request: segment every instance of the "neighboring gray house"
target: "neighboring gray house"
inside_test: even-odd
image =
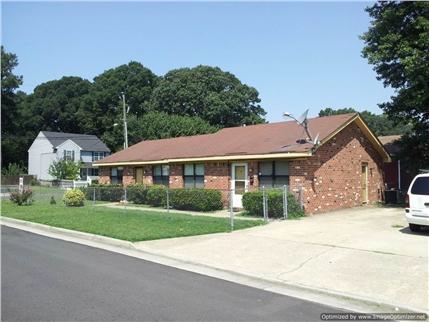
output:
[[[51,164],[55,161],[63,159],[69,159],[75,161],[79,161],[83,162],[80,175],[82,181],[89,178],[92,180],[98,180],[98,169],[92,166],[93,162],[101,159],[110,154],[110,150],[97,136],[93,135],[41,131],[33,142],[28,151],[28,173],[31,175],[36,175],[39,180],[53,180],[54,178],[48,174],[48,170]]]

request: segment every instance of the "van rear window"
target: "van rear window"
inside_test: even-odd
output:
[[[429,195],[429,177],[420,177],[416,179],[411,189],[411,193],[413,194],[422,195]]]

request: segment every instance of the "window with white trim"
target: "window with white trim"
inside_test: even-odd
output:
[[[66,160],[74,161],[75,159],[75,151],[73,150],[64,150],[63,153],[63,159]]]
[[[97,161],[103,159],[105,156],[105,152],[93,152],[93,161]]]

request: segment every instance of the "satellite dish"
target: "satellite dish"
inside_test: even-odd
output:
[[[305,140],[306,142],[311,143],[314,145],[316,145],[318,144],[318,140],[319,134],[316,136],[315,140],[313,140],[308,127],[308,122],[307,117],[309,110],[308,108],[298,119],[294,118],[292,114],[287,112],[283,113],[283,116],[286,117],[294,119],[297,123],[298,124],[303,127],[306,133],[307,137]]]
[[[297,120],[297,122],[301,124],[305,124],[307,120],[307,115],[309,110],[307,109]]]
[[[315,145],[318,145],[319,143],[319,133],[318,133],[313,141],[314,146]]]

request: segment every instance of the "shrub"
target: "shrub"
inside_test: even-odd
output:
[[[33,186],[40,186],[41,184],[39,180],[38,180],[34,177],[32,177],[30,181],[30,185]]]
[[[127,200],[133,202],[137,204],[143,204],[147,203],[147,199],[146,197],[148,189],[145,185],[141,184],[135,184],[127,187]]]
[[[148,188],[146,194],[146,200],[147,204],[154,206],[161,206],[166,207],[166,187],[161,185],[153,185]]]
[[[56,204],[56,200],[55,200],[54,196],[51,196],[50,203],[51,205],[55,205]]]
[[[33,200],[32,199],[33,191],[30,189],[23,189],[22,193],[18,190],[16,190],[12,192],[10,192],[10,200],[20,206],[24,204],[26,205],[30,205],[31,204]]]
[[[122,185],[118,184],[93,184],[83,188],[79,189],[84,193],[87,200],[94,200],[94,188],[95,190],[95,196],[96,200],[104,201],[117,202],[123,199],[124,195],[124,189]]]
[[[63,200],[66,206],[73,207],[79,207],[84,205],[85,196],[83,192],[79,189],[71,189],[73,190],[66,191],[63,197]]]
[[[255,191],[251,192],[246,192],[243,196],[243,206],[246,211],[251,215],[259,216],[263,216],[263,195],[261,191]],[[283,217],[283,192],[280,190],[267,190],[268,204],[268,216],[272,218],[276,218]],[[292,193],[288,192],[287,196],[288,206],[288,218],[296,218],[305,215],[299,204]]]
[[[23,165],[22,161],[21,163],[9,163],[7,167],[2,168],[1,173],[4,176],[14,176],[23,175],[27,174],[27,168]]]
[[[57,180],[77,180],[79,177],[80,170],[82,162],[75,162],[71,160],[66,160],[63,159],[55,161],[49,166],[48,173]]]
[[[172,206],[176,209],[186,210],[203,211],[212,211],[222,209],[223,207],[221,192],[217,190],[207,189],[189,189],[185,188],[183,189],[175,189],[171,190],[171,202]]]

